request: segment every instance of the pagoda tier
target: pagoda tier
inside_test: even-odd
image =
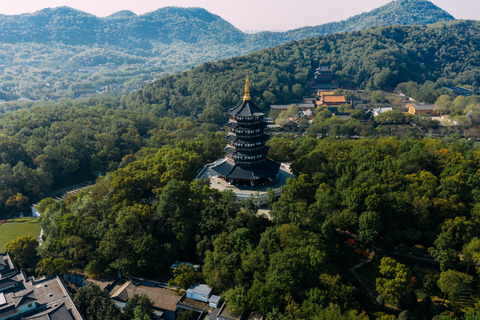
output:
[[[269,147],[265,146],[258,150],[240,150],[227,146],[224,150],[227,157],[239,164],[251,164],[263,161],[267,158]]]
[[[240,146],[244,146],[241,144],[244,144],[249,146],[251,146],[247,144],[252,144],[252,146],[257,146],[259,142],[263,144],[268,141],[269,137],[265,134],[262,134],[254,136],[239,136],[235,134],[229,134],[229,135],[224,138],[229,142],[233,144],[237,144]]]
[[[267,125],[264,119],[265,114],[263,110],[252,102],[249,93],[249,84],[247,79],[244,98],[242,102],[228,111],[230,118],[226,126],[229,128],[229,134],[224,138],[229,142],[224,149],[226,158],[220,160],[211,168],[215,171],[229,183],[240,183],[254,185],[262,184],[274,180],[279,171],[280,164],[267,159],[269,147],[265,145],[268,140],[268,136],[263,132]]]
[[[263,121],[261,122],[249,125],[242,123],[241,124],[237,122],[230,121],[225,125],[232,130],[239,131],[243,131],[242,133],[250,130],[263,130],[267,127],[267,123]]]

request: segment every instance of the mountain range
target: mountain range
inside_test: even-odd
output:
[[[2,35],[0,42],[14,44],[28,42],[45,44],[50,43],[59,43],[67,45],[112,45],[127,48],[137,44],[148,50],[155,43],[168,44],[183,42],[196,45],[207,42],[211,44],[240,46],[239,51],[246,52],[277,45],[290,41],[335,33],[357,31],[375,26],[398,25],[424,25],[442,21],[451,21],[455,18],[427,0],[396,0],[369,12],[360,14],[343,21],[329,23],[311,27],[305,27],[285,32],[263,32],[249,35],[244,33],[220,17],[200,8],[165,7],[142,15],[137,15],[130,11],[121,11],[104,18],[99,17],[67,7],[47,8],[34,13],[8,16],[0,14],[0,31]]]
[[[360,30],[374,26],[395,25],[423,25],[455,19],[450,15],[427,0],[396,0],[367,13],[363,13],[343,21],[292,30],[285,32],[264,32],[253,34],[244,33],[220,17],[200,8],[165,7],[142,15],[137,15],[130,11],[121,11],[104,18],[99,17],[67,7],[47,8],[34,13],[8,16],[0,14],[0,100],[12,101],[20,98],[54,100],[61,98],[85,98],[106,91],[109,85],[114,93],[137,90],[147,82],[200,65],[205,62],[240,56],[262,49],[277,46],[292,41],[335,33],[341,33]],[[6,112],[5,106],[0,106],[0,112]]]

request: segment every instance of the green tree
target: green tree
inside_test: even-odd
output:
[[[447,95],[441,95],[435,102],[435,106],[434,110],[440,114],[444,114],[448,111],[450,111],[452,103],[451,97]]]
[[[141,295],[135,294],[129,298],[122,310],[122,315],[123,319],[128,320],[133,319],[137,315],[134,313],[140,313],[138,309],[140,310],[143,317],[148,317],[148,319],[152,319],[154,315],[153,303],[147,295],[143,294]]]
[[[392,111],[387,111],[382,113],[375,117],[374,121],[379,124],[402,124],[411,121],[412,115],[396,110],[390,110]]]
[[[441,273],[439,280],[437,282],[439,288],[444,294],[444,301],[446,295],[452,302],[458,300],[461,295],[466,293],[469,294],[471,289],[470,287],[473,282],[473,277],[453,270],[448,270]]]
[[[168,282],[169,287],[174,286],[179,287],[186,290],[191,286],[200,282],[201,278],[202,278],[200,273],[195,271],[195,269],[193,266],[189,266],[185,264],[181,264],[176,268],[175,268],[173,272],[174,274],[174,278],[170,279]]]
[[[50,205],[54,203],[56,201],[52,198],[46,198],[42,199],[37,207],[37,211],[42,214],[50,207]]]
[[[331,304],[329,306],[323,309],[319,310],[318,314],[315,315],[311,318],[315,320],[326,319],[351,320],[367,320],[369,316],[362,314],[355,310],[344,311],[343,313],[339,305]]]
[[[292,86],[292,92],[296,97],[297,98],[301,98],[303,96],[304,90],[302,85],[297,83]]]
[[[220,110],[214,107],[210,107],[205,109],[199,117],[200,120],[203,121],[211,123],[219,124],[220,125],[226,122],[226,117],[224,113]]]
[[[455,250],[453,246],[452,240],[450,239],[446,233],[441,233],[437,238],[434,243],[436,247],[436,251],[434,251],[434,256],[441,264],[442,270],[444,270],[452,263],[457,259],[457,255]]]
[[[377,237],[382,228],[382,224],[381,222],[380,215],[376,212],[370,211],[366,211],[360,215],[359,220],[359,235],[362,240],[367,241],[373,241]]]
[[[351,104],[347,103],[346,103],[344,104],[343,104],[338,107],[338,111],[341,113],[349,113],[354,110]]]
[[[401,312],[398,317],[398,320],[411,320],[413,319],[412,316],[408,310],[405,310]]]
[[[268,115],[274,122],[280,114],[280,112],[276,110],[270,110],[269,114]]]
[[[288,117],[293,117],[298,116],[298,114],[299,110],[297,105],[296,104],[292,104],[286,109],[288,110],[284,111]]]
[[[48,257],[39,261],[40,273],[48,277],[65,273],[67,273],[69,269],[72,265],[72,261],[66,260],[62,258],[58,258]]]
[[[152,317],[148,315],[148,314],[143,311],[141,307],[136,307],[134,311],[134,316],[133,320],[152,320]],[[180,319],[179,317],[178,319]]]
[[[467,311],[464,316],[464,320],[480,320],[480,311]]]
[[[282,126],[287,125],[285,124],[289,123],[290,119],[289,119],[290,117],[285,110],[276,117],[275,121],[275,125]]]
[[[243,286],[239,286],[225,292],[224,298],[227,304],[229,312],[234,316],[238,316],[244,312],[248,307],[248,302],[247,291]]]
[[[462,254],[463,252],[465,262],[468,263],[469,267],[472,265],[479,265],[480,263],[480,239],[476,237],[469,242],[469,243],[464,245],[463,247]],[[477,272],[480,276],[480,266],[477,266]],[[468,272],[468,267],[466,272],[467,274]]]
[[[272,207],[275,202],[276,201],[278,197],[276,193],[275,189],[271,188],[267,188],[266,199],[266,201],[270,208],[271,207]]]
[[[371,98],[372,102],[374,102],[381,103],[385,101],[385,94],[381,91],[373,91],[371,94]]]
[[[271,92],[267,90],[265,92],[264,90],[263,96],[265,99],[265,101],[271,104],[273,104],[275,101],[275,95]]]
[[[469,102],[467,98],[461,95],[458,95],[453,101],[451,107],[452,105],[452,111],[459,113],[460,113],[465,110]]]
[[[24,270],[29,273],[33,271],[38,261],[37,250],[38,244],[38,240],[33,238],[29,236],[22,236],[10,241],[5,245],[6,251],[11,254],[15,262],[18,264],[19,268]]]
[[[191,310],[186,310],[186,311],[179,313],[178,318],[176,319],[181,320],[197,320],[199,317],[199,313],[195,311]]]
[[[89,320],[117,320],[121,318],[121,313],[119,309],[110,298],[106,290],[101,290],[96,283],[88,286],[80,288],[74,296],[74,303]]]
[[[409,293],[409,285],[410,281],[409,270],[405,265],[399,263],[392,258],[388,257],[381,258],[380,272],[383,277],[376,278],[376,289],[378,293],[396,302],[398,302],[405,299]]]
[[[354,211],[347,209],[343,209],[345,210],[335,212],[332,217],[332,221],[335,225],[338,228],[344,231],[349,231],[356,232],[358,226],[358,222],[359,220],[357,215]]]
[[[93,259],[87,264],[85,268],[85,272],[90,276],[93,277],[97,277],[101,275],[104,272],[105,268],[105,264],[103,261],[95,259]]]

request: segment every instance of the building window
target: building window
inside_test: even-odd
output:
[[[28,303],[28,308],[31,308],[32,306],[31,302],[29,305]]]

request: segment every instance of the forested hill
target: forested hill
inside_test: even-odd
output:
[[[161,113],[190,115],[206,107],[207,114],[219,116],[223,111],[237,103],[241,97],[246,68],[250,70],[252,95],[262,107],[277,103],[284,103],[302,97],[315,68],[321,63],[329,64],[334,72],[341,86],[346,86],[376,89],[391,89],[403,82],[414,81],[419,83],[441,80],[443,85],[466,84],[478,87],[480,83],[480,22],[466,21],[452,21],[426,26],[403,26],[381,27],[350,33],[311,38],[260,51],[241,57],[228,59],[214,63],[207,63],[183,73],[165,77],[124,98],[125,105],[130,108],[140,103]]]
[[[356,31],[379,25],[422,25],[454,19],[451,15],[426,0],[402,0],[391,2],[370,12],[361,14],[343,21],[330,23],[313,27],[307,27],[285,32],[267,32],[251,35],[245,34],[220,17],[200,8],[165,7],[149,13],[138,16],[129,11],[121,11],[106,18],[102,18],[67,7],[49,8],[32,13],[13,16],[0,15],[0,24],[1,42],[13,44],[28,42],[44,44],[54,42],[69,45],[102,45],[107,44],[123,47],[129,47],[134,44],[147,48],[154,43],[162,43],[167,44],[178,41],[190,43],[206,42],[218,44],[243,45],[238,47],[241,53],[304,38],[342,32]]]
[[[360,14],[342,21],[329,23],[311,27],[305,27],[293,30],[283,33],[260,33],[252,36],[249,41],[260,43],[271,42],[272,45],[277,45],[288,41],[304,39],[310,37],[320,36],[344,32],[349,32],[363,30],[376,26],[409,25],[425,25],[443,21],[449,21],[455,19],[452,15],[438,7],[429,1],[421,0],[397,0],[375,9],[369,12]],[[327,13],[319,9],[319,15]]]
[[[244,40],[244,34],[229,23],[218,16],[200,8],[189,8],[167,7],[139,16],[123,11],[105,18],[100,18],[84,12],[67,7],[46,8],[31,14],[26,14],[0,17],[0,32],[2,36],[1,42],[13,44],[28,42],[44,44],[54,42],[70,45],[89,45],[108,44],[123,47],[150,41],[164,43],[175,41],[181,41],[193,43],[207,39],[220,43],[233,43]]]
[[[22,98],[34,100],[55,101],[61,98],[87,98],[98,93],[106,92],[108,85],[113,85],[111,89],[119,93],[136,90],[145,83],[166,75],[184,71],[207,61],[214,61],[246,54],[265,48],[280,45],[292,40],[324,35],[329,33],[356,30],[374,25],[395,24],[421,25],[439,21],[452,20],[452,16],[427,1],[420,0],[392,2],[380,8],[342,22],[337,22],[315,27],[308,27],[286,32],[263,32],[256,34],[245,34],[220,17],[200,8],[165,7],[140,16],[130,11],[121,11],[104,18],[66,7],[44,9],[34,13],[12,16],[0,15],[0,90],[0,100],[13,101]],[[15,106],[1,105],[0,114],[14,110]],[[306,8],[321,12],[320,8]],[[316,21],[304,21],[315,25]]]

